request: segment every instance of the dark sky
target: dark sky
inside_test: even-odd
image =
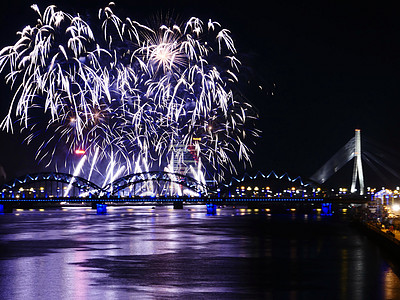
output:
[[[398,107],[400,96],[400,10],[385,1],[314,1],[310,2],[294,1],[193,1],[116,1],[115,13],[121,17],[128,16],[142,21],[161,14],[172,13],[183,20],[195,15],[205,20],[209,18],[218,21],[232,32],[243,63],[248,67],[252,88],[245,91],[248,98],[258,108],[260,116],[259,128],[264,132],[255,149],[253,170],[287,172],[292,176],[309,177],[352,137],[356,128],[360,128],[364,136],[395,152],[400,151],[400,123]],[[35,16],[28,1],[8,1],[0,4],[0,47],[15,43],[15,33],[27,24],[34,24]],[[0,162],[8,174],[23,173],[33,165],[29,150],[32,154],[35,150],[19,143],[17,138],[1,133],[0,138],[1,145]],[[36,1],[42,9],[48,4],[55,4],[63,10],[94,14],[109,1],[70,1]],[[1,86],[1,118],[9,100],[8,90],[3,82]],[[350,184],[351,168],[342,175]],[[259,84],[263,87],[262,91],[255,89]]]

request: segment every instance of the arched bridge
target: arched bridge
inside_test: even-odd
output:
[[[58,198],[71,197],[120,197],[125,198],[138,197],[161,197],[192,196],[196,197],[208,195],[213,192],[210,187],[189,176],[176,173],[161,171],[151,171],[127,175],[117,179],[105,186],[101,187],[81,177],[65,173],[51,172],[45,172],[25,175],[17,178],[2,186],[2,198],[41,198],[54,197]],[[250,196],[242,193],[234,193],[235,186],[240,185],[245,182],[269,179],[275,179],[280,181],[298,185],[303,188],[310,188],[309,183],[305,183],[300,177],[292,178],[286,173],[279,175],[273,171],[265,175],[259,171],[253,176],[246,174],[240,178],[233,177],[228,184],[223,184],[219,186],[220,191],[219,195],[223,195]],[[251,196],[260,196],[261,194]]]
[[[162,171],[148,171],[150,172],[145,172],[127,175],[116,180],[107,185],[104,189],[113,195],[126,196],[138,195],[151,196],[161,196],[168,195],[189,196],[194,195],[196,196],[208,194],[208,187],[204,184],[187,175]]]
[[[16,178],[10,182],[3,185],[2,193],[3,198],[9,196],[15,197],[18,195],[23,198],[50,197],[63,197],[67,190],[70,195],[77,196],[84,194],[88,195],[89,193],[95,195],[100,195],[104,192],[102,188],[91,182],[81,177],[71,175],[66,173],[50,172],[44,172],[40,173],[30,174]]]
[[[208,189],[206,185],[189,176],[180,174],[161,171],[149,171],[130,175],[122,177],[110,183],[103,188],[81,177],[64,173],[52,172],[47,172],[31,174],[19,177],[4,185],[1,190],[2,198],[54,198],[77,197],[120,197],[153,196],[200,196],[208,194]]]
[[[289,194],[282,193],[274,195],[269,192],[249,195],[241,193],[237,195],[223,195],[219,193],[212,195],[208,194],[207,186],[188,176],[174,173],[153,171],[129,175],[118,179],[103,188],[83,178],[63,173],[42,173],[32,174],[17,178],[10,183],[3,186],[0,199],[0,212],[12,212],[13,208],[37,205],[66,202],[71,203],[91,203],[93,207],[97,207],[97,212],[101,214],[106,213],[106,204],[111,203],[160,203],[164,204],[173,203],[174,208],[182,208],[184,203],[207,203],[207,212],[215,213],[217,205],[247,205],[253,207],[265,207],[269,209],[279,207],[293,210],[304,206],[313,209],[317,206],[327,210],[327,214],[330,214],[332,203],[364,203],[367,199],[345,199],[341,197],[327,197],[323,195],[305,193],[301,194],[293,191]],[[304,185],[300,178],[292,179],[286,175],[278,176],[272,171],[269,176],[282,179],[286,178],[290,181]]]

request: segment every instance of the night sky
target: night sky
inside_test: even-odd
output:
[[[248,99],[257,107],[260,117],[258,124],[263,133],[255,149],[253,168],[249,168],[248,172],[276,170],[279,174],[286,172],[293,177],[309,177],[352,137],[356,128],[362,129],[362,138],[367,137],[396,154],[400,149],[400,123],[398,105],[400,98],[400,15],[396,7],[384,2],[324,1],[307,2],[297,1],[243,1],[239,2],[223,1],[164,1],[116,1],[115,13],[122,18],[128,16],[143,22],[161,15],[172,15],[184,20],[192,16],[218,21],[232,32],[240,58],[245,68],[250,84],[243,86],[243,91]],[[28,24],[35,25],[36,14],[30,9],[30,1],[8,0],[0,5],[0,48],[16,43],[15,33]],[[33,160],[35,149],[22,144],[18,136],[0,133],[0,162],[9,177],[22,174],[38,168]],[[36,1],[42,10],[48,4],[55,4],[64,11],[95,15],[100,7],[106,5],[109,1]],[[4,82],[4,74],[1,74],[0,97],[1,119],[5,116],[11,94]],[[348,167],[339,175],[350,185],[352,167]],[[379,184],[371,178],[366,175],[367,184]]]

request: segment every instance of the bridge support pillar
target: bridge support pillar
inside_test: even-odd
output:
[[[176,209],[183,209],[183,201],[174,201],[173,204],[173,208]]]
[[[208,203],[206,204],[207,210],[207,214],[214,215],[216,214],[217,205],[216,204]]]
[[[13,211],[13,210],[12,206],[4,204],[0,204],[0,213],[12,213]]]
[[[322,203],[322,215],[332,215],[332,203]]]
[[[97,214],[107,214],[107,205],[105,204],[96,204],[97,212]]]
[[[360,130],[356,128],[355,133],[355,142],[354,157],[353,178],[352,177],[351,193],[355,193],[356,191],[356,186],[357,176],[359,180],[360,190],[359,194],[362,195],[364,194],[364,178],[362,165],[361,154],[361,139]]]

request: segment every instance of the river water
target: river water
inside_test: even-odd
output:
[[[97,215],[95,210],[87,208],[74,208],[35,210],[19,210],[12,213],[0,215],[0,299],[212,299],[400,299],[400,282],[397,269],[381,249],[349,223],[349,216],[340,212],[328,217],[317,214],[270,214],[261,210],[225,208],[217,210],[217,215],[207,215],[205,206],[185,206],[184,210],[175,210],[170,207],[108,207],[107,215]]]

